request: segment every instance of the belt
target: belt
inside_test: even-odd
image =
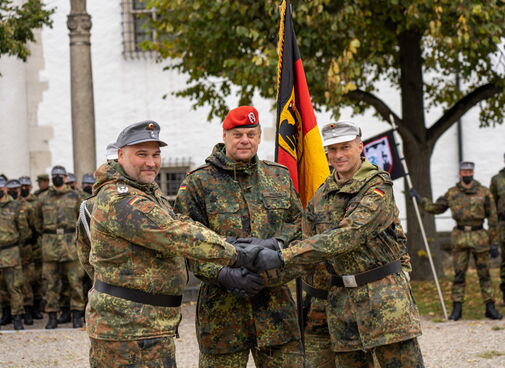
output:
[[[483,228],[483,226],[482,225],[474,226],[468,226],[470,225],[465,226],[457,225],[456,228],[463,231],[467,232],[472,231],[482,230]]]
[[[314,297],[320,299],[326,300],[328,296],[328,291],[323,289],[319,289],[314,287],[302,280],[302,288],[309,296]]]
[[[116,286],[108,284],[97,279],[95,279],[94,287],[97,291],[134,302],[156,306],[169,307],[179,307],[182,302],[182,295],[164,295],[147,293],[139,290]]]
[[[357,287],[364,285],[368,283],[382,279],[391,274],[397,273],[401,271],[401,264],[400,260],[398,260],[387,264],[373,269],[368,271],[353,275],[342,275],[344,276],[331,275],[330,284],[334,286],[350,288]]]
[[[19,242],[17,241],[15,242],[3,245],[0,246],[0,250],[2,250],[12,248],[16,246],[18,246]]]
[[[44,230],[43,233],[46,234],[56,234],[60,235],[64,234],[75,233],[75,228],[71,229],[67,229],[59,228],[60,229],[52,230]]]

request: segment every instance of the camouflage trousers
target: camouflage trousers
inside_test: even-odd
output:
[[[83,311],[85,307],[84,302],[82,282],[84,271],[78,261],[69,261],[67,262],[43,262],[43,276],[47,281],[46,303],[45,312],[55,312],[59,311],[60,284],[62,277],[66,278],[68,282],[70,290],[70,310],[76,310]]]
[[[45,281],[43,277],[42,268],[42,264],[43,264],[41,259],[34,259],[33,263],[34,267],[33,273],[33,277],[31,281],[33,294],[34,294],[34,300],[42,300],[44,297],[46,292],[47,286]]]
[[[323,335],[309,334],[305,333],[305,363],[304,368],[335,368],[335,355],[336,353],[332,351],[332,347],[330,335]]]
[[[453,265],[455,274],[452,289],[452,301],[464,303],[466,273],[469,265],[470,256],[473,256],[479,280],[482,298],[483,298],[484,302],[494,301],[493,296],[489,267],[490,269],[490,265],[488,251],[480,252],[476,253],[472,248],[465,248],[461,249],[453,249],[452,253],[453,259]]]
[[[371,350],[363,351],[356,351],[335,353],[335,368],[373,368],[376,361],[380,366],[380,368],[424,368],[423,358],[421,352],[417,339],[415,338],[401,342],[379,346]]]
[[[34,277],[35,268],[33,263],[31,263],[22,266],[24,283],[22,287],[24,299],[24,306],[33,306],[34,296],[32,287],[31,283]]]
[[[109,341],[90,338],[90,368],[176,368],[175,345],[172,337],[157,338],[131,341]]]
[[[21,265],[13,267],[0,268],[0,278],[3,279],[6,291],[4,295],[8,296],[10,300],[11,313],[14,315],[24,314],[23,295],[22,289],[24,280],[23,275],[22,266]],[[7,307],[9,301],[2,301],[2,306]]]
[[[500,285],[500,289],[504,294],[504,303],[505,301],[505,221],[501,220],[500,220],[498,224],[498,238],[501,250],[501,254],[500,275],[501,282]]]
[[[282,345],[269,347],[262,349],[251,349],[255,364],[257,368],[304,368],[304,358],[300,341],[293,341]],[[246,368],[249,356],[249,350],[242,351],[226,354],[210,354],[200,352],[199,359],[199,368]]]

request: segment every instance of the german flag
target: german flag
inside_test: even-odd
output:
[[[278,77],[276,139],[275,157],[277,162],[287,166],[292,180],[296,189],[299,193],[304,208],[318,187],[322,184],[329,174],[329,170],[327,161],[311,101],[302,62],[297,44],[292,21],[291,7],[289,1],[283,0],[280,6],[280,24],[278,50]]]

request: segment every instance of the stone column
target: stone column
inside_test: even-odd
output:
[[[91,53],[90,30],[92,26],[91,17],[86,11],[86,0],[70,0],[71,8],[69,16],[68,14],[67,26],[69,30],[70,42],[71,86],[71,99],[74,172],[79,183],[83,174],[89,172],[94,172],[96,165],[95,128],[94,105],[92,73]]]

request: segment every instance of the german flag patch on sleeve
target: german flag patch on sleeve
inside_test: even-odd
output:
[[[187,189],[187,186],[186,185],[182,185],[179,187],[179,191],[183,191]]]
[[[143,199],[140,197],[134,197],[128,201],[128,204],[132,206],[139,201]]]
[[[375,188],[373,192],[381,197],[384,197],[385,193],[385,192],[380,189],[376,188]]]

